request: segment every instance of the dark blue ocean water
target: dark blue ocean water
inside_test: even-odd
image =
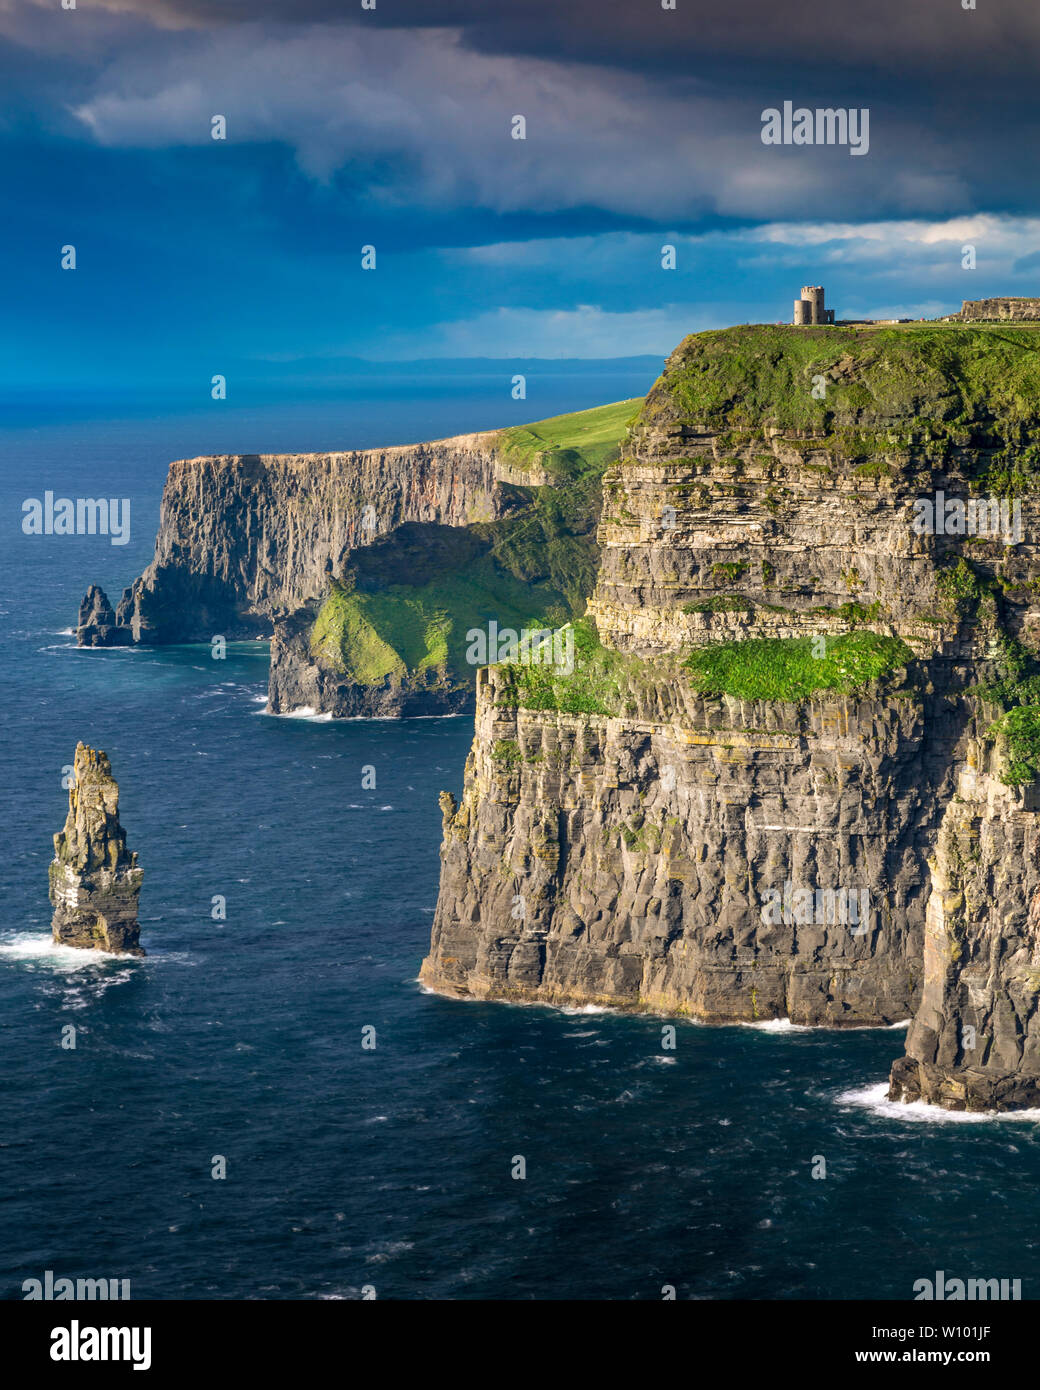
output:
[[[1034,1120],[948,1119],[887,1107],[875,1098],[903,1038],[899,1031],[828,1032],[678,1025],[676,1051],[662,1051],[662,1019],[451,1001],[423,993],[415,981],[436,902],[441,787],[460,793],[469,719],[331,723],[264,716],[265,650],[240,644],[220,663],[205,648],[78,652],[65,632],[88,580],[101,580],[113,597],[149,560],[165,466],[170,457],[229,449],[302,449],[405,440],[495,424],[495,402],[468,383],[434,401],[372,406],[288,408],[169,419],[90,419],[0,432],[0,707],[4,801],[0,855],[0,1297],[20,1298],[22,1280],[44,1274],[130,1279],[134,1298],[351,1298],[371,1284],[380,1298],[659,1298],[666,1283],[682,1298],[911,1298],[913,1282],[943,1268],[949,1276],[1022,1278],[1024,1298],[1040,1293],[1040,1243],[1032,1225],[1040,1184],[1040,1137]],[[60,779],[78,738],[107,750],[121,785],[122,822],[146,872],[141,903],[146,960],[102,960],[50,948],[46,869],[67,802]],[[131,544],[116,548],[100,537],[23,538],[20,502],[44,491],[133,497]],[[647,382],[576,383],[560,382],[541,415],[640,392]],[[227,898],[227,922],[211,920],[213,895]],[[59,1046],[66,1023],[79,1030],[75,1052]],[[227,1179],[211,1178],[213,1155],[226,1157]],[[364,766],[376,767],[377,789],[361,790]],[[363,1027],[376,1028],[376,1050],[361,1050]],[[811,1178],[814,1156],[826,1159],[826,1179]],[[526,1158],[526,1179],[510,1176],[516,1155]]]

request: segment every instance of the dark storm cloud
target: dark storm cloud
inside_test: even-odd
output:
[[[747,66],[765,76],[781,63],[786,71],[874,69],[875,74],[925,75],[951,85],[964,76],[1034,79],[1040,42],[1040,12],[1034,0],[979,0],[976,10],[963,10],[961,0],[743,0],[676,0],[675,11],[663,11],[658,0],[403,0],[379,0],[373,12],[342,0],[99,0],[113,11],[142,14],[154,22],[204,27],[263,22],[283,24],[333,23],[402,28],[458,28],[469,45],[484,52],[523,54],[643,70],[683,73],[712,61]]]
[[[979,10],[963,10],[961,0],[836,0],[811,4],[798,0],[678,0],[673,12],[654,0],[441,0],[378,0],[374,12],[346,0],[99,0],[70,27],[42,0],[0,0],[0,28],[18,40],[14,66],[38,45],[62,65],[65,97],[45,119],[65,132],[70,121],[103,145],[145,148],[192,143],[204,136],[204,114],[234,103],[236,139],[286,144],[313,178],[362,180],[379,199],[441,208],[464,205],[512,215],[598,212],[625,220],[693,225],[714,218],[936,216],[979,210],[1031,213],[1040,201],[1040,170],[1029,153],[1040,138],[1040,111],[1034,97],[1040,15],[1037,0],[978,0]],[[797,105],[870,109],[871,146],[866,160],[828,149],[765,148],[760,141],[761,112],[790,99]],[[503,152],[500,131],[516,110],[526,113],[531,128],[528,146]]]

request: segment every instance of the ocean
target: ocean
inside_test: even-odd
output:
[[[371,1289],[379,1299],[662,1299],[908,1299],[922,1277],[1021,1278],[1024,1299],[1040,1293],[1040,1245],[1027,1220],[1040,1179],[1040,1136],[1035,1117],[959,1117],[884,1102],[885,1077],[904,1040],[899,1028],[848,1032],[678,1023],[670,1051],[663,1018],[446,1000],[418,986],[437,893],[441,788],[460,794],[471,718],[341,722],[265,715],[266,646],[236,642],[220,662],[205,647],[77,651],[69,631],[86,584],[98,580],[113,600],[150,559],[167,462],[196,453],[366,447],[507,424],[500,383],[455,375],[417,398],[402,382],[352,398],[172,413],[97,401],[33,415],[24,408],[0,414],[1,615],[0,708],[5,808],[0,866],[0,1030],[3,1064],[0,1136],[0,1297],[21,1299],[23,1280],[54,1276],[129,1279],[133,1299],[354,1299]],[[140,910],[146,959],[102,959],[51,945],[46,869],[68,804],[61,780],[79,739],[108,751],[121,788],[121,820],[145,873]],[[131,538],[23,536],[21,503],[50,489],[57,495],[131,497]],[[643,393],[651,375],[619,372],[611,377],[553,376],[521,420]],[[226,899],[226,921],[211,916],[215,897]],[[376,788],[362,788],[363,768],[376,768]],[[61,1047],[67,1024],[75,1027],[76,1049]]]

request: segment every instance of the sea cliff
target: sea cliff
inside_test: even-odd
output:
[[[389,449],[336,454],[221,456],[172,463],[163,495],[154,559],[113,608],[105,592],[91,584],[80,608],[75,632],[80,646],[152,644],[257,637],[271,639],[269,708],[274,714],[307,708],[341,717],[450,713],[472,708],[475,665],[466,655],[466,633],[476,625],[560,621],[583,612],[599,568],[596,535],[603,473],[641,402],[633,399],[520,427]]]
[[[125,590],[115,610],[116,627],[128,630],[133,643],[208,642],[214,635],[235,638],[270,635],[274,621],[322,594],[350,551],[410,520],[462,526],[499,515],[499,495],[494,434],[474,434],[413,446],[329,454],[211,456],[172,462],[163,493],[154,557],[146,571]],[[95,633],[88,622],[77,629],[81,645],[90,643]]]
[[[1037,1103],[1040,955],[1034,785],[1040,767],[1039,554],[1040,356],[1031,331],[923,327],[903,330],[746,328],[691,336],[674,352],[604,479],[600,571],[588,614],[595,624],[574,679],[504,666],[481,673],[475,734],[461,805],[445,796],[441,888],[423,981],[453,995],[644,1009],[722,1023],[774,1019],[828,1026],[886,1025],[913,1017],[905,1056],[893,1069],[892,1096],[972,1109]],[[995,532],[969,525],[983,501],[998,503]],[[856,919],[841,906],[858,891]]]

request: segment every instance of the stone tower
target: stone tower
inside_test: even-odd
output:
[[[829,310],[824,307],[825,292],[823,286],[807,286],[802,288],[800,298],[794,301],[793,324],[800,325],[834,324],[834,310]]]
[[[79,743],[75,751],[73,783],[69,790],[69,810],[63,830],[54,836],[55,857],[49,868],[50,900],[54,907],[52,926],[53,938],[58,944],[116,953],[145,954],[139,943],[138,903],[142,874],[135,854],[128,853],[118,814],[118,789],[107,755]]]

